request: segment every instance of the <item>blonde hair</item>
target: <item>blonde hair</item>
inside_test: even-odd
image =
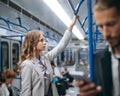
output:
[[[29,32],[28,31],[27,35],[26,35],[23,43],[21,52],[20,59],[18,63],[19,65],[26,59],[32,59],[35,55],[36,57],[37,52],[37,48],[36,48],[38,41],[39,43],[39,37],[44,33],[38,30],[33,30]]]

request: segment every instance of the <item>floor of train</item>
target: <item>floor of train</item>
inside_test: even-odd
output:
[[[77,96],[79,93],[77,87],[72,87],[66,90],[66,95],[64,96]]]

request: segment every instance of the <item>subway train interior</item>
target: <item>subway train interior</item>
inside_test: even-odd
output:
[[[91,61],[92,54],[104,48],[107,44],[104,40],[102,35],[99,31],[95,23],[92,12],[92,7],[94,4],[96,0],[0,0],[0,71],[4,71],[4,70],[9,68],[15,71],[16,73],[18,70],[18,66],[19,56],[21,52],[21,49],[22,43],[27,32],[34,29],[41,30],[43,31],[45,39],[47,43],[47,45],[46,52],[50,50],[56,46],[62,37],[65,31],[69,25],[71,21],[74,14],[79,16],[79,17],[75,26],[74,26],[72,38],[67,46],[64,50],[54,61],[57,66],[60,66],[60,60],[64,60],[66,64],[66,66],[70,67],[71,66],[73,67],[75,71],[82,71],[86,74],[89,74],[88,70],[88,66],[91,67],[92,59]],[[21,82],[20,84],[21,79],[19,73],[13,84],[16,87],[20,90],[21,86]]]

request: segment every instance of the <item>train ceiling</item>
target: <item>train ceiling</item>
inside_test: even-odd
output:
[[[44,26],[41,26],[39,23],[39,22],[53,30],[54,31],[55,31],[61,35],[62,35],[67,28],[67,27],[54,13],[43,1],[44,0],[0,0],[1,1],[5,3],[0,3],[0,16],[2,16],[6,19],[11,20],[13,22],[18,22],[18,19],[15,19],[19,17],[21,18],[22,25],[23,25],[27,28],[34,29],[38,28],[39,29],[45,30]],[[88,12],[87,5],[87,0],[57,0],[69,16],[72,20],[73,14],[74,16],[74,11],[73,11],[79,3],[81,1],[83,1],[80,7],[78,12],[79,18],[79,20],[77,20],[77,24],[76,24],[78,28],[85,38],[87,37],[87,34],[84,32],[87,32],[88,28],[87,18],[86,21],[84,24],[83,28],[82,29],[80,23],[82,23],[89,14],[86,12]],[[22,10],[13,6],[14,5],[16,5],[23,9]],[[95,2],[95,0],[91,0],[92,2],[92,6]],[[16,8],[14,11],[12,7]],[[76,38],[74,35],[73,38]],[[63,15],[65,14],[60,14]],[[94,27],[93,30],[94,32]],[[9,1],[9,5],[8,3]],[[38,22],[36,22],[37,20]],[[84,27],[84,31],[83,29]],[[22,30],[21,28],[20,30]]]
[[[50,9],[43,1],[44,0],[2,0],[0,1],[8,2],[8,1],[12,2],[20,7],[24,9],[31,14],[50,26],[54,29],[56,30],[60,30],[58,31],[63,34],[65,29],[67,28],[63,22],[54,14],[53,13]],[[30,27],[31,28],[35,28],[36,24],[33,23],[33,21],[28,20],[24,17],[18,12],[11,12],[14,14],[8,15],[11,13],[5,13],[4,10],[6,11],[6,8],[2,6],[0,11],[1,13],[1,15],[3,15],[8,19],[13,20],[19,16],[21,17],[22,21],[22,23],[26,26]],[[76,5],[77,7],[77,5],[81,0],[58,0],[58,1],[60,4],[70,17],[72,19],[74,13],[70,4],[70,1],[75,9]],[[80,16],[79,18],[81,22],[84,20],[87,15],[87,9],[86,5],[87,7],[86,1],[88,0],[83,0],[84,1],[81,6],[78,14]],[[77,26],[84,36],[85,36],[84,32],[81,29],[79,22],[77,22]],[[87,26],[87,23],[85,23],[85,26]],[[85,27],[85,31],[87,28],[88,27]],[[65,14],[60,14],[63,15]],[[32,23],[34,24],[31,24]]]

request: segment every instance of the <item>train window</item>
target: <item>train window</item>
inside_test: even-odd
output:
[[[9,68],[9,49],[8,42],[2,41],[1,44],[1,63],[2,71],[8,68]]]
[[[83,49],[80,51],[80,55],[79,58],[80,56],[80,61],[79,61],[81,65],[87,65],[88,64],[87,61],[88,58],[87,57],[88,53],[87,55],[87,50]]]
[[[12,61],[13,66],[13,70],[16,71],[17,71],[17,65],[19,58],[19,44],[17,43],[13,43],[12,48],[12,59],[13,63]]]

